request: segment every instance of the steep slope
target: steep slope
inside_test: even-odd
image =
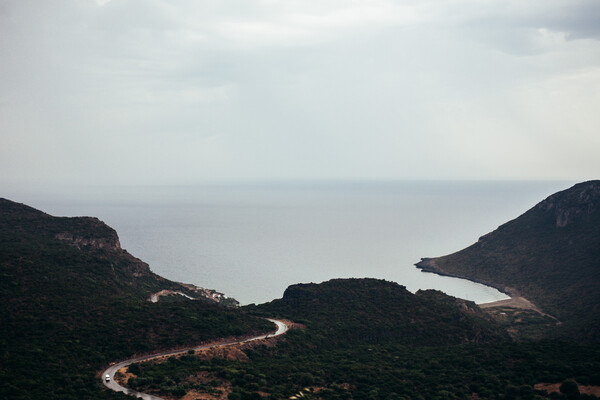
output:
[[[429,271],[464,277],[488,284],[509,292],[515,290],[548,313],[553,315],[563,322],[561,329],[562,333],[585,339],[600,339],[600,181],[588,181],[552,195],[519,217],[501,226],[496,230],[480,238],[477,243],[454,254],[433,259],[424,259],[418,266]]]
[[[120,247],[118,235],[114,230],[96,218],[90,217],[54,217],[25,205],[12,202],[5,199],[0,199],[0,235],[2,250],[0,261],[6,278],[18,276],[20,291],[27,293],[30,289],[43,290],[49,286],[40,283],[49,279],[48,273],[55,279],[65,281],[76,275],[78,279],[86,275],[85,289],[94,289],[86,291],[85,295],[98,296],[98,290],[109,287],[111,291],[125,291],[145,299],[154,291],[167,287],[180,289],[181,285],[169,281],[151,272],[147,264],[132,256]],[[77,265],[79,268],[67,268],[69,264]],[[95,268],[85,268],[86,265],[95,265]],[[89,285],[89,283],[102,285]]]
[[[271,330],[271,324],[245,316],[237,310],[229,310],[212,303],[186,300],[183,296],[154,303],[147,301],[151,293],[164,289],[187,291],[182,285],[165,279],[151,272],[148,265],[121,249],[116,231],[95,218],[56,218],[24,205],[0,198],[0,349],[0,398],[20,399],[41,398],[105,398],[113,394],[102,394],[101,385],[93,375],[107,362],[131,355],[186,344],[195,344],[216,337],[224,337],[259,330]]]

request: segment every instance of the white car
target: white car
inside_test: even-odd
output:
[[[111,375],[107,374],[105,376],[105,381],[108,382],[111,380],[110,376]]]

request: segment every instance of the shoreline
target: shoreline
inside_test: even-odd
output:
[[[507,286],[471,277],[450,273],[440,268],[436,263],[434,258],[423,258],[418,263],[414,264],[416,267],[426,273],[433,273],[438,275],[462,279],[487,286],[493,288],[510,297],[511,298],[521,297],[519,292],[515,289]],[[490,302],[492,303],[509,300],[507,299]],[[484,304],[491,304],[489,303],[481,303]]]
[[[481,309],[489,309],[497,307],[506,307],[534,311],[542,315],[550,317],[558,321],[557,318],[543,311],[535,304],[521,295],[521,294],[517,289],[487,281],[446,272],[437,265],[434,258],[422,258],[421,261],[415,264],[416,267],[427,273],[433,273],[441,276],[445,276],[463,279],[490,287],[496,289],[509,297],[509,299],[499,300],[485,303],[477,304]]]

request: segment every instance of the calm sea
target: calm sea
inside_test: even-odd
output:
[[[483,303],[506,297],[494,289],[467,281],[424,273],[412,266],[423,257],[441,256],[462,249],[505,222],[518,216],[552,193],[570,187],[572,182],[462,182],[348,182],[233,185],[114,187],[67,187],[48,189],[11,188],[0,196],[31,205],[53,215],[66,216],[92,215],[98,217],[118,231],[123,248],[150,264],[153,271],[167,278],[221,291],[245,304],[266,302],[281,297],[288,284],[315,282],[344,277],[375,277],[398,282],[412,291],[430,288],[439,289],[451,295]]]

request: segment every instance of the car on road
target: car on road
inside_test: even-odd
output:
[[[105,381],[108,382],[111,380],[110,376],[111,375],[107,374],[105,376]]]

